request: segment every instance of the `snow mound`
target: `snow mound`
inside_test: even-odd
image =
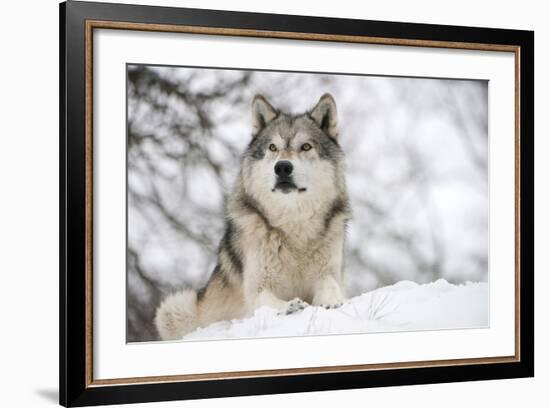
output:
[[[299,312],[289,315],[280,315],[278,310],[266,307],[258,308],[253,316],[243,319],[217,322],[204,328],[199,328],[184,337],[185,340],[222,339],[260,337],[275,337],[375,332],[456,329],[488,327],[488,296],[489,292],[487,283],[467,283],[456,286],[441,279],[434,282],[420,285],[409,281],[404,281],[363,294],[346,301],[341,308],[328,310],[320,307],[310,306]]]

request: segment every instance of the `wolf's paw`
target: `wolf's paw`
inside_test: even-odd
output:
[[[287,308],[279,313],[281,315],[288,315],[296,313],[305,309],[308,305],[307,303],[298,298],[295,298],[287,303]]]
[[[341,307],[342,305],[343,307],[343,302],[337,302],[339,303],[321,304],[318,306],[328,310],[332,309],[336,309]]]

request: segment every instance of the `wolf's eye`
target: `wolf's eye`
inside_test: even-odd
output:
[[[269,150],[273,152],[277,151],[277,148],[275,144],[270,144],[269,146]]]
[[[309,151],[312,147],[309,143],[304,143],[301,147],[302,150],[305,151]]]

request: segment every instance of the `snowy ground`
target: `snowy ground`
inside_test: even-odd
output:
[[[488,283],[468,283],[460,285],[453,285],[441,279],[432,283],[420,285],[409,281],[405,281],[369,292],[348,300],[340,309],[328,310],[318,307],[308,307],[302,311],[291,315],[280,315],[277,310],[265,307],[257,309],[253,316],[249,318],[215,323],[205,328],[200,328],[184,337],[185,340],[296,336],[309,335],[353,333],[471,328],[487,327],[489,323],[488,312]]]

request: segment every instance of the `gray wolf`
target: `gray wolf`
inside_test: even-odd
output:
[[[179,339],[198,327],[204,327],[214,322],[245,317],[261,306],[270,306],[285,314],[297,312],[308,304],[330,308],[340,306],[345,299],[343,277],[343,255],[346,224],[351,214],[344,173],[344,155],[339,143],[336,102],[330,94],[324,94],[311,111],[297,115],[282,112],[276,109],[261,95],[255,96],[252,102],[253,135],[242,159],[238,179],[225,204],[225,233],[220,243],[217,264],[206,286],[197,291],[189,289],[172,294],[163,301],[156,312],[155,324],[162,340]]]

